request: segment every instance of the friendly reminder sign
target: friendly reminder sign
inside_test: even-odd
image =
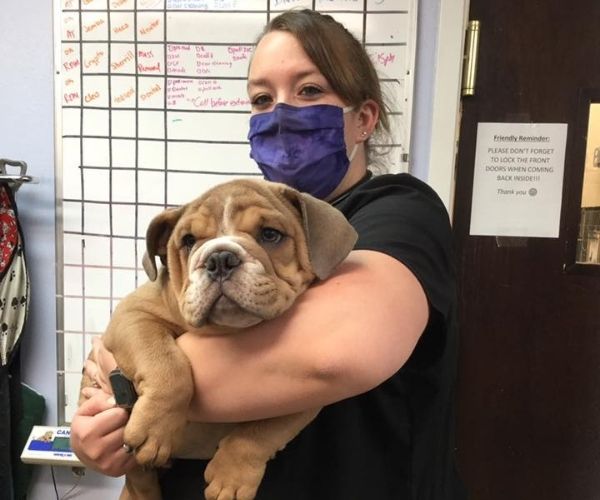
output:
[[[567,124],[503,123],[478,123],[472,204],[470,235],[532,237],[558,237],[559,229],[567,129]]]

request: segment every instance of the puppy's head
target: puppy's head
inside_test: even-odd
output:
[[[287,309],[315,278],[325,279],[352,249],[357,237],[356,233],[340,212],[327,203],[277,183],[255,180],[236,180],[215,187],[196,200],[179,208],[165,211],[153,219],[147,231],[147,253],[144,258],[144,267],[151,281],[157,278],[156,257],[166,266],[170,285],[178,298],[179,309],[185,321],[193,327],[211,324],[237,328],[246,327],[277,316]]]

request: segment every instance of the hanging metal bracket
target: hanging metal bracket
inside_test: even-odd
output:
[[[468,22],[465,43],[465,52],[462,79],[461,94],[463,97],[468,96],[473,96],[475,93],[475,88],[477,68],[479,47],[480,27],[480,21],[474,20]]]
[[[15,192],[23,183],[34,183],[37,181],[32,177],[26,174],[27,170],[27,166],[26,162],[6,159],[0,159],[0,182],[5,182],[9,183]],[[18,167],[19,169],[18,173],[12,174],[7,171],[7,166],[14,167]]]

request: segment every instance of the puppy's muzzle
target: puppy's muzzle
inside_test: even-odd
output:
[[[212,281],[221,282],[227,280],[235,269],[242,263],[239,257],[229,250],[223,250],[221,251],[216,251],[208,256],[205,263],[205,267],[207,275]]]

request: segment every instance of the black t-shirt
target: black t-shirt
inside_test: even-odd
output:
[[[342,211],[360,235],[355,248],[383,252],[403,262],[419,280],[429,301],[430,315],[427,327],[405,365],[389,379],[366,393],[326,406],[314,421],[268,463],[266,473],[257,495],[257,500],[456,500],[467,498],[455,471],[454,448],[454,390],[457,359],[456,302],[454,263],[451,231],[447,213],[441,201],[430,187],[408,174],[390,174],[365,179],[349,192],[334,200],[333,205]],[[197,499],[204,487],[203,478],[204,461],[177,460],[161,480],[164,499]]]

